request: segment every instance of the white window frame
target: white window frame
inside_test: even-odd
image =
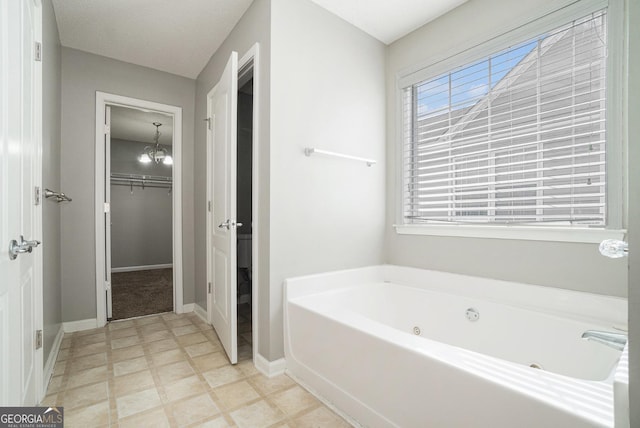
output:
[[[425,64],[420,64],[396,74],[396,187],[396,221],[394,225],[396,233],[406,235],[426,235],[525,240],[598,243],[605,239],[623,239],[625,235],[626,214],[624,210],[626,190],[624,179],[627,175],[623,157],[626,150],[622,129],[624,42],[623,2],[600,0],[582,0],[572,2],[554,11],[541,10],[538,18],[524,22],[514,28],[504,28],[495,36],[468,48],[455,55]],[[402,123],[403,119],[402,105],[404,88],[435,77],[461,66],[472,63],[514,45],[531,39],[569,22],[607,7],[607,70],[606,85],[607,89],[606,164],[607,175],[606,192],[607,226],[603,227],[552,226],[548,225],[535,226],[492,224],[405,224],[403,208],[403,175],[404,171]]]

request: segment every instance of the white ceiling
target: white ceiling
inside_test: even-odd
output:
[[[156,129],[152,122],[158,122],[162,124],[159,130],[161,134],[159,141],[161,145],[172,145],[173,124],[173,120],[171,116],[164,115],[160,113],[150,112],[124,107],[111,106],[111,123],[110,130],[111,138],[148,143],[153,143]]]
[[[62,45],[68,47],[159,70],[195,79],[211,57],[231,31],[253,0],[52,0]],[[389,44],[468,0],[310,0],[385,43]]]
[[[467,1],[466,0],[339,0],[310,0],[354,25],[370,35],[386,44],[389,44]]]
[[[195,79],[212,55],[216,51],[250,5],[253,0],[53,0],[58,28],[62,45],[68,47]]]

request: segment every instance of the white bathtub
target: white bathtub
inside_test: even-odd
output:
[[[628,410],[625,386],[626,376],[623,370],[615,371],[622,352],[580,338],[583,332],[590,329],[611,331],[626,330],[627,305],[624,299],[396,266],[377,266],[290,279],[285,282],[285,352],[287,372],[308,389],[334,407],[356,426],[385,427],[623,427]],[[480,315],[476,321],[470,321],[465,312],[472,307]],[[616,382],[616,402],[614,413],[614,378]]]

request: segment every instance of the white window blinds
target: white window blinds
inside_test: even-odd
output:
[[[403,212],[405,224],[449,222],[458,223],[495,223],[554,224],[604,227],[606,223],[605,119],[606,11],[600,11],[531,40],[431,79],[403,88]]]

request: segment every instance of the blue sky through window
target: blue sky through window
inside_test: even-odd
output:
[[[538,41],[534,40],[492,55],[490,57],[458,69],[421,84],[417,85],[417,111],[418,117],[434,114],[441,114],[447,111],[450,105],[452,110],[469,107],[481,99],[502,79],[528,54],[537,46]]]

